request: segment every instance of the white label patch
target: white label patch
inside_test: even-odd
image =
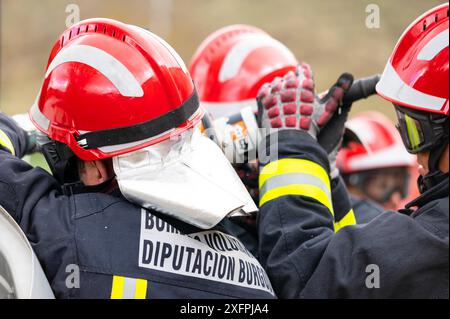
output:
[[[204,231],[197,233],[185,235],[175,228],[142,208],[141,217],[141,226],[139,256],[139,267],[186,276],[194,277],[254,289],[262,290],[274,295],[273,289],[264,270],[257,260],[244,246],[239,240],[234,237],[218,231]]]

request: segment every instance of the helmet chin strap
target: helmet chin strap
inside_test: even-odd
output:
[[[418,185],[420,193],[423,193],[430,189],[448,177],[449,173],[445,173],[440,170],[439,165],[440,160],[449,142],[448,137],[447,136],[440,140],[440,143],[436,143],[436,145],[430,152],[429,161],[428,159],[429,173],[425,176],[419,176],[418,181]]]

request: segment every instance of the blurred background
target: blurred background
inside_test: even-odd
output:
[[[165,38],[180,54],[187,63],[202,40],[213,31],[228,24],[243,23],[260,27],[285,44],[295,53],[298,59],[306,61],[312,65],[319,90],[326,90],[343,71],[348,71],[359,77],[381,72],[397,40],[406,26],[421,13],[444,1],[422,0],[417,1],[403,0],[275,0],[78,0],[0,0],[1,20],[0,109],[9,114],[25,112],[34,101],[43,77],[49,53],[54,42],[70,22],[77,18],[78,7],[80,20],[95,17],[108,17],[145,27]],[[354,105],[352,114],[371,109],[378,110],[393,118],[393,108],[377,96]],[[379,5],[380,28],[366,27],[367,6],[371,4]]]

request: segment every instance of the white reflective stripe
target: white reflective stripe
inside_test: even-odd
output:
[[[87,45],[73,45],[64,48],[55,56],[48,68],[45,77],[47,78],[52,71],[60,65],[67,62],[78,62],[88,65],[101,73],[113,83],[114,85],[123,96],[132,97],[142,97],[144,93],[142,88],[134,76],[121,62],[111,55],[101,49]]]
[[[278,41],[271,37],[266,34],[248,34],[246,39],[237,43],[228,53],[224,60],[220,70],[219,77],[219,82],[224,82],[234,77],[238,74],[241,67],[248,55],[258,48],[265,47],[275,47],[284,50],[288,51],[285,46]]]
[[[422,108],[424,109],[440,111],[446,102],[446,99],[424,93],[417,90],[411,87],[402,80],[389,61],[385,68],[381,78],[376,87],[377,91],[388,98],[390,98],[397,102]]]
[[[171,54],[185,73],[188,73],[188,70],[183,60],[180,56],[173,48],[170,44],[169,44],[162,38],[148,30],[134,25],[128,25],[133,28],[139,32],[142,33],[142,32],[153,37],[165,47]]]
[[[205,109],[214,119],[218,119],[224,117],[229,117],[236,114],[240,113],[241,110],[246,107],[250,107],[253,112],[257,112],[257,104],[256,99],[250,99],[241,101],[231,102],[201,102],[201,104]]]
[[[123,290],[122,299],[133,299],[135,298],[135,294],[136,288],[137,279],[125,277],[124,280]]]
[[[40,111],[38,104],[38,99],[40,95],[39,91],[38,97],[35,102],[32,106],[30,110],[30,115],[33,121],[42,129],[46,131],[48,131],[50,123],[49,119]]]
[[[444,49],[449,46],[449,29],[446,29],[440,33],[431,40],[422,48],[417,57],[418,60],[430,61],[431,60],[440,52]]]

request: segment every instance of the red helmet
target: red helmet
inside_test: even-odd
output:
[[[291,70],[295,72],[298,62],[290,50],[281,43],[260,29],[245,25],[231,25],[218,30],[206,38],[196,51],[190,63],[190,72],[195,82],[201,103],[215,118],[238,113],[244,106],[252,106],[256,112],[255,98],[261,85],[272,80],[277,76],[282,76]]]
[[[346,123],[345,145],[338,154],[337,160],[337,164],[340,170],[344,174],[348,174],[363,171],[393,167],[409,167],[415,165],[415,157],[406,151],[399,134],[395,127],[390,120],[380,113],[374,112],[366,112],[358,115]]]
[[[449,115],[449,18],[448,14],[449,4],[445,3],[427,12],[414,21],[406,30],[400,38],[385,68],[382,76],[377,86],[377,92],[386,99],[403,107],[417,110],[445,115]]]
[[[43,84],[35,103],[30,110],[31,121],[52,140],[66,144],[76,156],[84,160],[92,160],[108,158],[139,149],[169,139],[172,135],[181,133],[197,124],[202,116],[193,82],[183,62],[176,52],[163,40],[149,31],[108,19],[91,19],[77,23],[63,33],[51,51]]]

